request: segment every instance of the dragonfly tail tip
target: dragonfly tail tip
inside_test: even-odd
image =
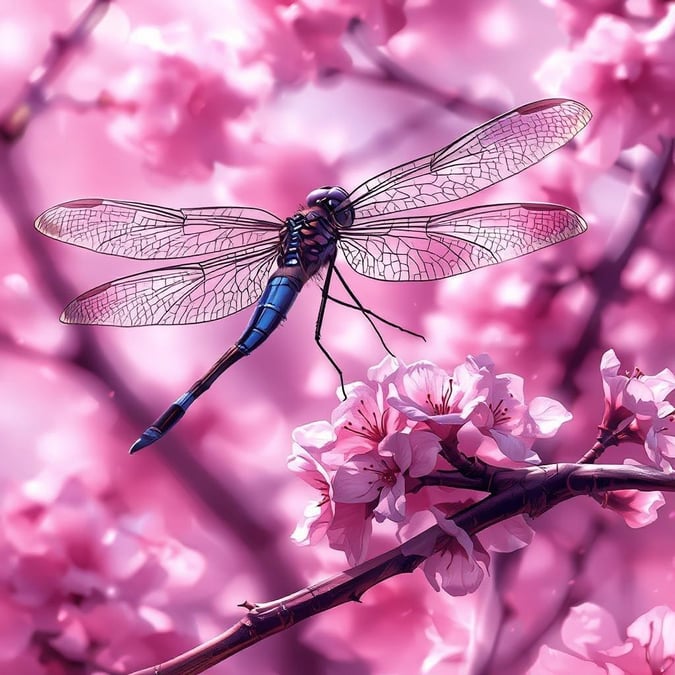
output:
[[[136,453],[145,447],[152,444],[160,438],[162,434],[157,430],[151,427],[150,427],[134,442],[129,451],[130,455]]]

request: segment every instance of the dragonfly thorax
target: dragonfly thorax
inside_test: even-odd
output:
[[[337,244],[337,230],[332,219],[323,208],[316,206],[314,208],[301,211],[286,220],[281,236],[281,247],[278,263],[281,268],[295,268],[301,272],[300,276],[306,281],[335,257]]]

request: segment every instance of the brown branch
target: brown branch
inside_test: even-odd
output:
[[[52,42],[41,63],[31,74],[18,97],[0,117],[0,136],[6,143],[13,143],[21,137],[32,118],[44,108],[48,97],[48,88],[63,70],[78,47],[85,43],[96,26],[104,16],[112,0],[92,0],[67,33],[53,35]]]
[[[243,618],[221,635],[187,652],[161,664],[136,672],[132,675],[193,675],[201,672],[260,641],[287,629],[305,619],[350,601],[358,601],[367,590],[387,579],[400,574],[412,572],[428,557],[446,544],[449,538],[437,524],[405,543],[371,560],[316,584],[274,601],[265,603],[244,602],[241,606],[249,610]],[[493,478],[496,493],[454,515],[454,522],[471,535],[517,514],[540,515],[557,504],[579,495],[595,495],[611,490],[626,489],[675,491],[675,476],[644,467],[600,465],[556,464],[526,469],[499,469]]]

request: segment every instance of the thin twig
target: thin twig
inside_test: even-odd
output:
[[[112,0],[92,0],[79,17],[69,31],[63,34],[55,34],[52,38],[52,43],[41,63],[29,77],[20,94],[4,113],[0,119],[0,137],[8,143],[16,142],[23,134],[28,124],[45,106],[48,98],[48,88],[59,75],[80,46],[85,43],[96,26],[106,13]]]

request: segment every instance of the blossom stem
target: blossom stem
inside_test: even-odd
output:
[[[592,464],[598,459],[607,448],[619,444],[618,431],[613,431],[603,426],[599,426],[599,435],[593,446],[582,456],[578,462],[580,464]]]
[[[441,455],[453,466],[466,476],[471,477],[483,475],[487,468],[485,464],[476,458],[469,458],[457,448],[456,442],[448,442],[447,440],[441,442]]]
[[[32,118],[45,106],[48,96],[47,91],[52,82],[57,78],[75,52],[76,48],[84,43],[105,14],[112,0],[92,0],[79,17],[69,31],[63,34],[55,34],[52,38],[52,43],[39,66],[34,70],[18,96],[0,118],[0,137],[10,144],[21,137]]]

